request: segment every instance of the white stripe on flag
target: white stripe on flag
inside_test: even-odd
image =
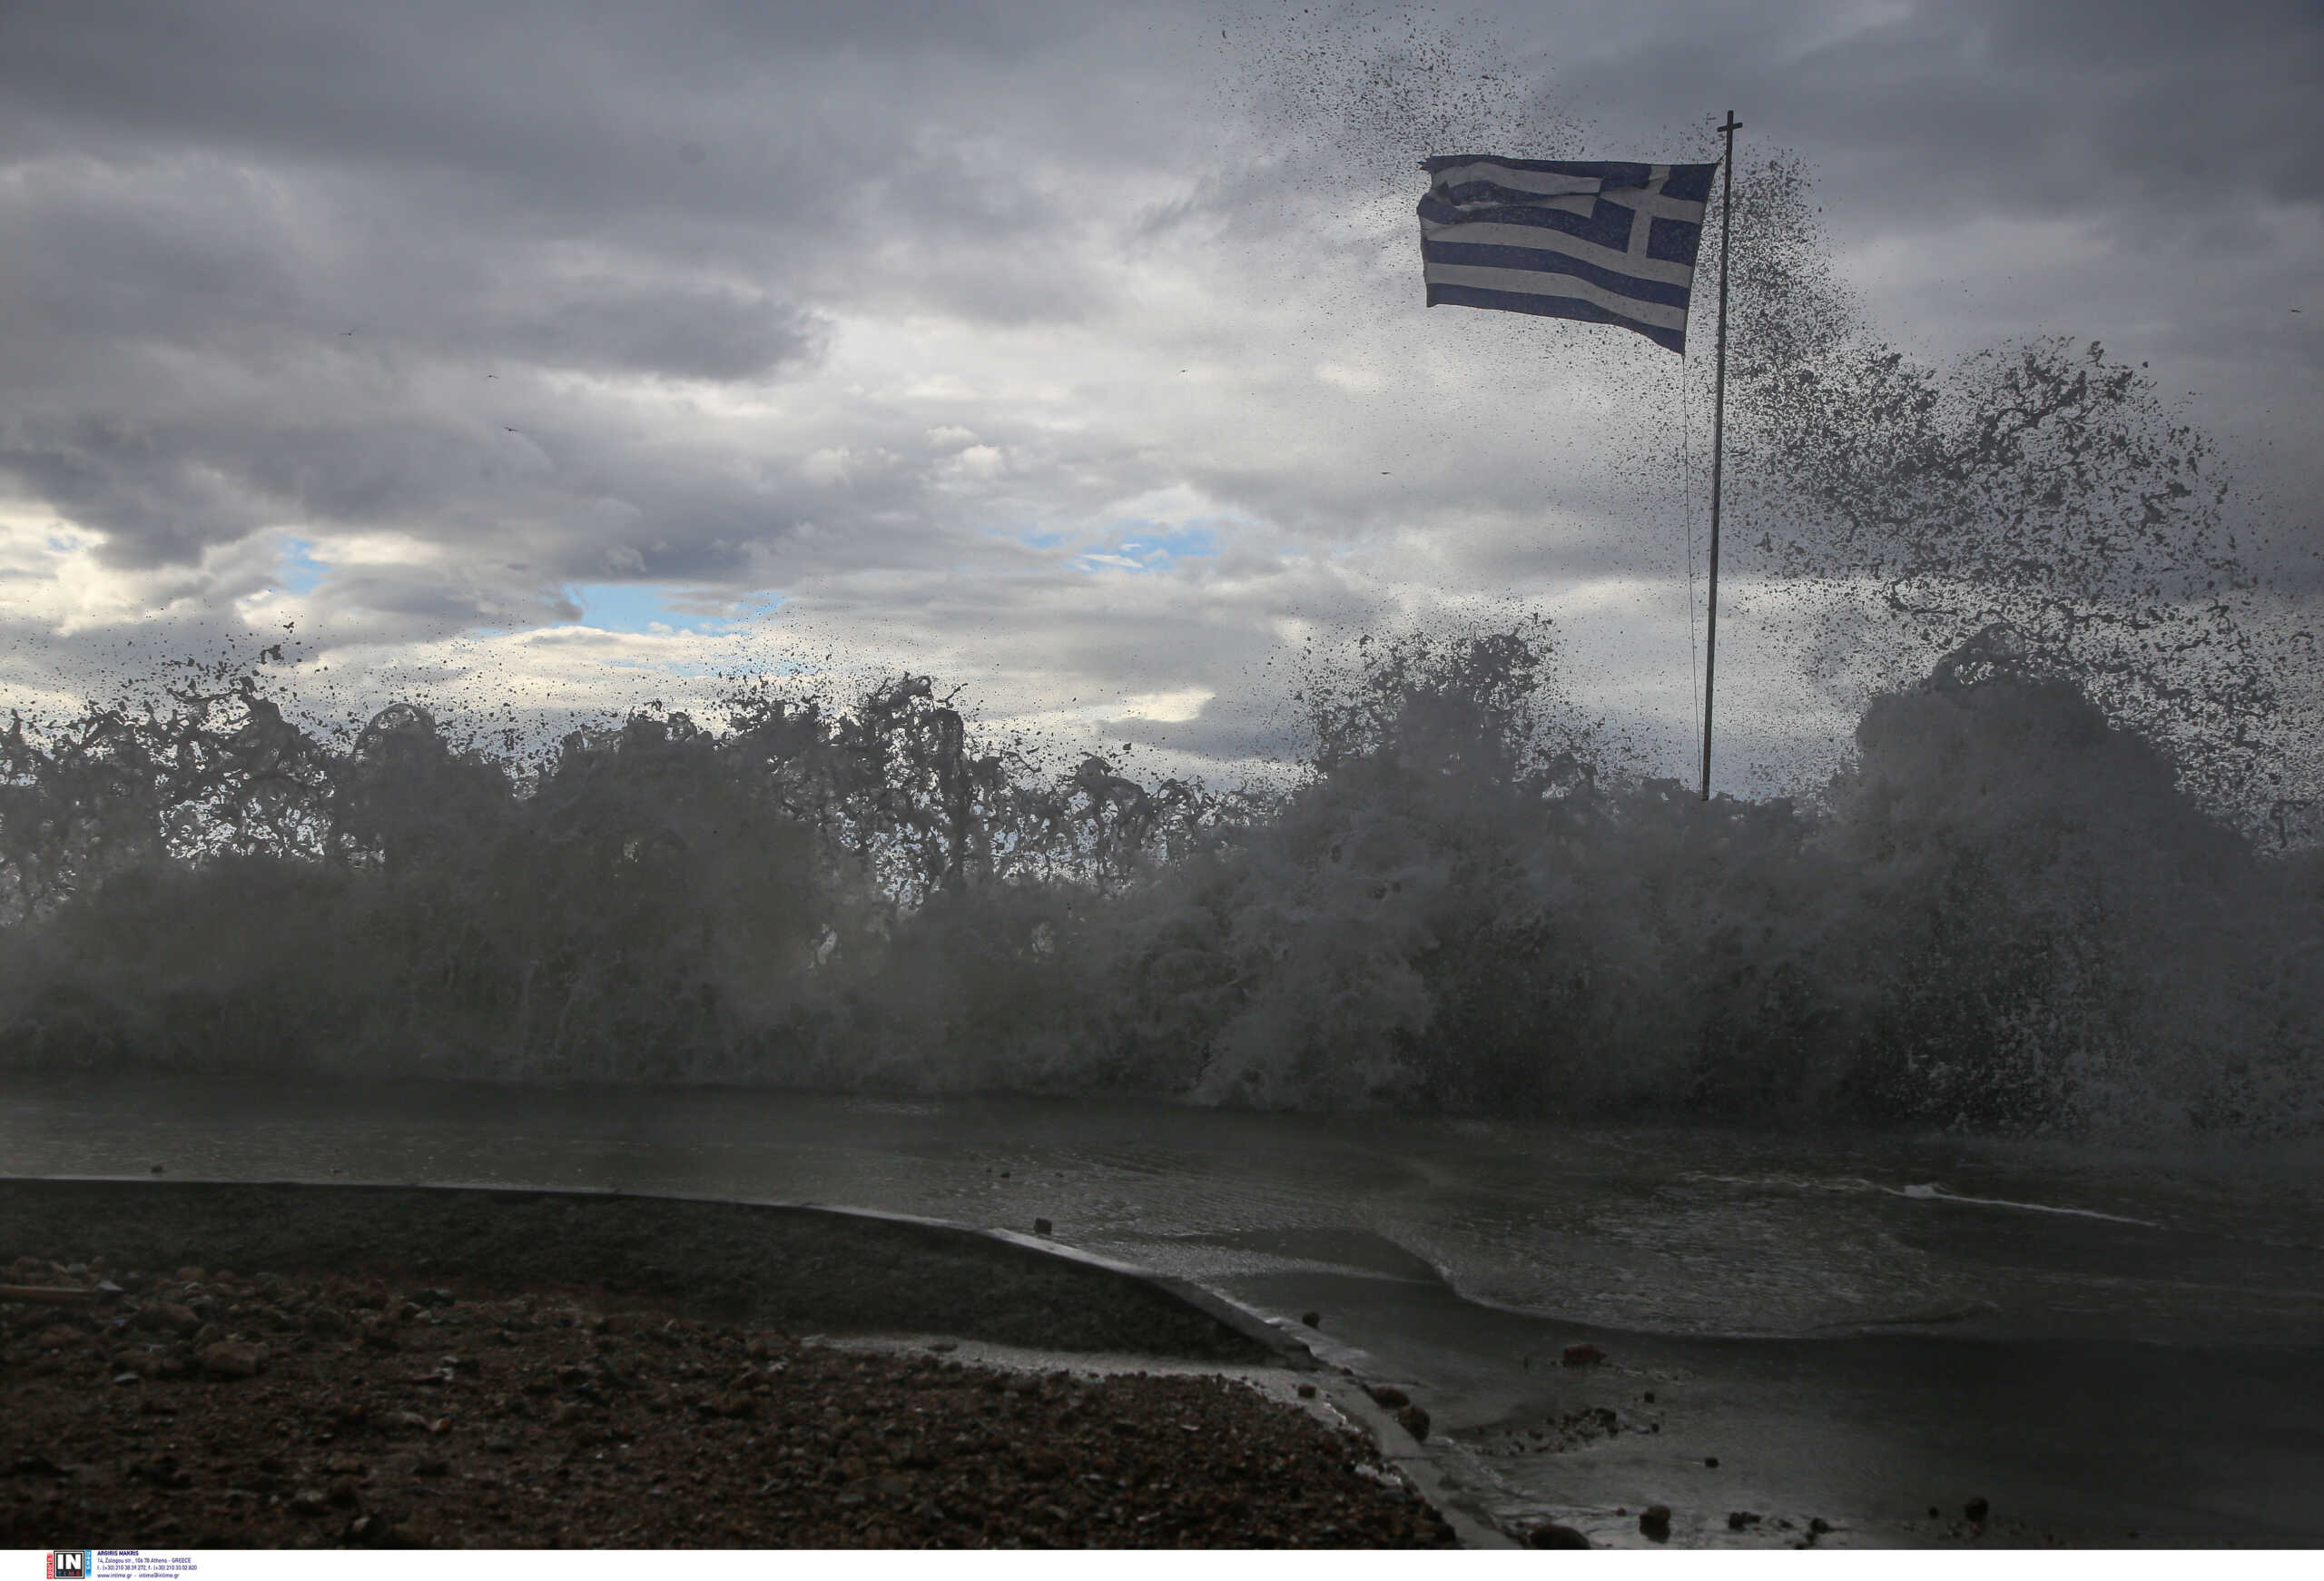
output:
[[[1422,221],[1422,232],[1425,240],[1521,247],[1556,252],[1628,276],[1685,287],[1689,285],[1694,270],[1690,265],[1645,256],[1642,247],[1636,252],[1605,247],[1547,227],[1482,222],[1443,224]]]
[[[1704,218],[1707,203],[1638,188],[1606,189],[1600,195],[1604,201],[1617,203],[1649,216],[1681,220],[1699,224]]]

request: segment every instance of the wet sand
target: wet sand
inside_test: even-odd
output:
[[[481,1280],[501,1289],[571,1286],[649,1298],[692,1316],[803,1333],[816,1329],[947,1334],[1029,1347],[1250,1362],[1271,1359],[1274,1349],[1143,1281],[950,1226],[817,1210],[596,1192],[390,1186],[0,1180],[0,1257],[54,1256],[61,1246],[122,1269],[156,1270],[192,1264],[249,1271],[366,1268],[395,1280]]]

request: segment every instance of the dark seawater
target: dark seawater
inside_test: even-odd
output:
[[[1669,1503],[1680,1544],[1760,1546],[1793,1539],[1820,1516],[1838,1546],[1948,1541],[1925,1511],[1986,1496],[2017,1538],[2281,1545],[2324,1541],[2313,1490],[2324,1478],[2324,1170],[2309,1148],[2160,1151],[1943,1136],[1794,1136],[1690,1126],[1273,1114],[1138,1102],[992,1098],[895,1100],[738,1092],[531,1091],[425,1084],[291,1087],[190,1080],[105,1086],[54,1078],[17,1080],[0,1108],[0,1165],[11,1173],[276,1178],[527,1183],[820,1201],[1022,1229],[1046,1216],[1068,1243],[1196,1279],[1277,1317],[1323,1312],[1322,1338],[1368,1376],[1417,1385],[1448,1465],[1504,1523],[1565,1518],[1613,1543],[1643,1541],[1616,1508]],[[1610,1398],[1628,1430],[1547,1450],[1531,1433]],[[1590,1339],[1613,1359],[1586,1378],[1555,1365],[1564,1344]],[[1793,1519],[1796,1529],[1728,1530],[1730,1508]]]

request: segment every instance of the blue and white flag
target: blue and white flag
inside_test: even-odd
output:
[[[1434,181],[1418,205],[1428,305],[1463,305],[1620,325],[1683,353],[1690,287],[1715,165],[1526,160],[1463,155],[1431,157],[1423,163]]]

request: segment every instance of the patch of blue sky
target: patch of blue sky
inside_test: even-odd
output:
[[[1182,559],[1216,556],[1216,531],[1210,526],[1192,523],[1172,524],[1150,521],[1130,520],[1112,524],[1115,542],[1111,548],[1087,550],[1075,558],[1076,568],[1092,573],[1111,569],[1144,573],[1166,570]]]
[[[285,539],[283,548],[278,559],[280,587],[286,592],[302,596],[311,592],[322,583],[329,568],[314,558],[312,541],[293,538]]]
[[[628,583],[580,585],[568,589],[570,596],[583,607],[583,617],[576,624],[605,631],[630,634],[684,633],[697,635],[721,635],[733,631],[741,622],[734,616],[707,614],[679,608],[673,601],[681,590],[664,585]],[[764,604],[753,606],[753,614],[769,613],[782,602],[779,595],[763,595]]]

